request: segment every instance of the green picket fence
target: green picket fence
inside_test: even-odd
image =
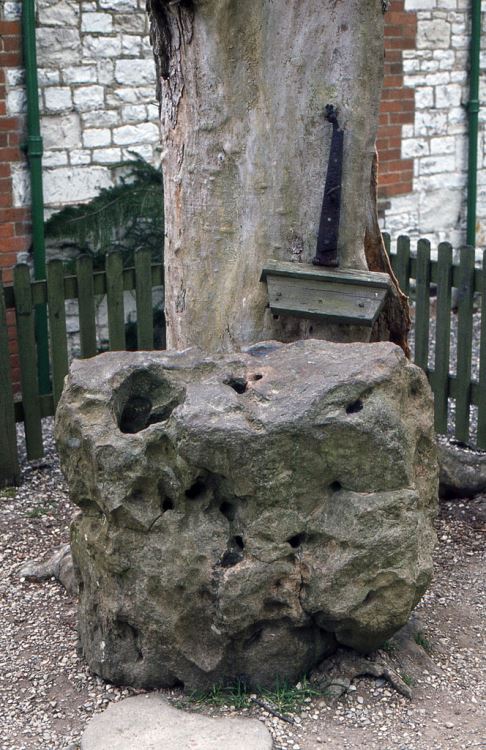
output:
[[[0,486],[16,483],[19,477],[15,421],[24,421],[27,458],[34,459],[43,457],[42,417],[54,415],[68,369],[68,351],[65,306],[66,300],[77,299],[79,311],[80,356],[86,358],[97,354],[97,334],[95,312],[95,301],[98,295],[107,295],[109,350],[122,350],[126,349],[124,306],[124,291],[135,290],[137,321],[137,349],[150,349],[154,348],[154,335],[152,289],[163,285],[163,269],[161,264],[152,265],[150,251],[142,249],[136,253],[134,268],[124,269],[121,256],[117,253],[106,255],[105,271],[94,271],[91,258],[86,256],[78,257],[75,274],[66,275],[62,260],[52,260],[47,265],[47,279],[42,281],[32,281],[27,264],[18,264],[14,269],[14,285],[3,286],[0,277]],[[50,376],[52,391],[48,394],[40,394],[36,367],[35,310],[41,305],[47,305],[50,343]],[[8,342],[7,312],[10,308],[15,310],[17,345],[21,376],[21,400],[14,399]]]
[[[415,251],[411,252],[410,237],[400,236],[392,248],[389,235],[384,234],[385,244],[390,255],[393,269],[404,292],[409,295],[415,281],[413,290],[415,323],[414,329],[414,361],[426,372],[434,394],[436,433],[450,434],[452,421],[454,437],[459,441],[486,450],[486,306],[483,302],[486,291],[486,250],[481,268],[475,268],[475,250],[470,247],[461,248],[458,261],[454,262],[452,246],[446,242],[440,243],[435,257],[431,259],[431,246],[429,240],[419,239]],[[481,316],[474,325],[474,305],[475,295],[480,302]],[[455,356],[452,356],[451,334],[454,328]],[[433,310],[431,304],[432,293],[434,298]]]
[[[152,288],[163,286],[163,270],[160,264],[152,265],[149,251],[141,250],[136,254],[135,268],[123,269],[120,256],[115,253],[107,256],[105,270],[94,272],[90,257],[78,258],[75,275],[66,275],[61,260],[54,260],[48,263],[47,281],[32,281],[26,264],[18,264],[14,270],[14,284],[3,288],[0,281],[0,485],[16,482],[19,476],[15,422],[24,421],[28,459],[40,458],[43,454],[41,418],[54,414],[68,368],[65,300],[78,299],[81,357],[90,357],[97,353],[95,299],[97,295],[107,295],[109,350],[126,349],[123,295],[124,290],[135,290],[137,314],[137,344],[139,349],[153,349],[153,317]],[[436,432],[446,434],[452,430],[456,439],[486,450],[486,305],[481,305],[482,315],[473,312],[475,295],[482,301],[486,294],[486,251],[481,269],[475,268],[475,254],[472,248],[463,248],[456,263],[451,244],[444,242],[439,245],[436,257],[431,258],[431,245],[426,239],[419,239],[413,252],[409,237],[401,235],[392,246],[389,235],[384,234],[385,243],[402,289],[414,298],[414,360],[427,374],[434,393]],[[39,395],[36,365],[35,308],[47,303],[50,337],[52,393]],[[8,309],[15,309],[21,377],[22,400],[14,400],[10,371],[6,314]],[[457,346],[451,348],[452,332]]]

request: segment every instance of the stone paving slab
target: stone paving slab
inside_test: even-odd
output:
[[[149,694],[131,697],[119,702],[111,704],[106,711],[93,717],[81,738],[81,750],[229,750],[271,750],[273,746],[271,734],[259,720],[236,718],[211,718],[173,708],[158,694]]]

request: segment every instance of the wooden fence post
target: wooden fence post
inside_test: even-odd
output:
[[[474,248],[467,246],[461,249],[460,260],[460,283],[458,294],[457,371],[457,387],[455,433],[456,439],[465,443],[469,442],[471,389],[472,337],[473,303],[474,287],[475,253]]]
[[[123,263],[121,255],[117,252],[112,252],[106,255],[105,260],[107,300],[108,318],[109,340],[110,351],[125,350],[125,339],[124,303],[123,296]]]
[[[479,394],[478,415],[477,447],[486,451],[486,251],[484,251],[482,257],[481,280],[481,323],[480,346]]]
[[[68,356],[66,322],[64,290],[64,265],[61,259],[52,259],[47,265],[47,288],[50,344],[52,377],[52,389],[55,409],[59,400],[63,386],[64,378],[68,371]]]
[[[35,337],[34,307],[32,301],[32,293],[29,266],[23,262],[14,267],[14,289],[21,378],[22,400],[24,416],[26,445],[28,458],[32,460],[43,457],[43,450],[41,416],[37,372],[37,351]]]
[[[153,314],[152,291],[151,264],[151,253],[149,249],[140,248],[135,254],[136,296],[137,322],[137,348],[140,350],[149,350],[153,348]]]
[[[436,326],[435,359],[434,372],[435,428],[438,433],[446,433],[448,426],[449,365],[450,353],[451,309],[452,275],[452,246],[445,242],[439,245],[438,250],[437,273],[437,293]]]
[[[416,300],[415,337],[415,353],[414,360],[417,365],[427,372],[428,364],[429,332],[430,288],[430,277],[431,273],[430,264],[430,241],[423,239],[419,239],[417,246]]]
[[[20,477],[20,471],[17,454],[16,429],[15,423],[14,402],[11,375],[6,309],[3,288],[1,270],[0,271],[0,487],[10,486],[18,484]]]
[[[93,263],[91,257],[87,255],[81,255],[76,262],[76,268],[78,292],[78,300],[81,354],[82,358],[88,358],[96,355],[97,351],[95,308],[94,284],[93,275]]]

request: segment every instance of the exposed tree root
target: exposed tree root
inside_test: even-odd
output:
[[[283,714],[277,711],[270,705],[266,702],[259,699],[255,697],[251,697],[251,702],[252,702],[269,712],[273,716],[283,721],[291,724],[295,724],[295,720],[291,717]]]
[[[53,577],[61,583],[71,596],[76,596],[78,593],[78,585],[73,566],[72,554],[69,544],[65,544],[58,549],[47,559],[43,561],[38,561],[32,560],[24,562],[19,569],[19,576],[28,580],[35,580],[40,581]]]
[[[372,661],[350,650],[341,651],[325,660],[312,675],[312,681],[318,684],[320,689],[328,693],[331,698],[336,700],[346,693],[354,679],[361,676],[370,676],[387,680],[394,689],[402,695],[410,699],[412,695],[411,689],[389,665],[382,661],[376,660]]]

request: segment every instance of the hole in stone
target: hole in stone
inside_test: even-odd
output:
[[[346,413],[349,414],[356,413],[362,410],[363,408],[363,403],[361,399],[357,399],[351,403],[346,407]]]
[[[293,548],[297,548],[301,546],[301,545],[305,540],[306,535],[303,531],[302,533],[295,535],[291,537],[287,540],[288,544]]]
[[[223,555],[221,562],[221,567],[231,567],[236,565],[242,560],[242,556],[240,552],[233,549],[234,550],[227,550]]]
[[[116,395],[115,403],[118,425],[122,432],[132,434],[142,431],[150,425],[167,420],[177,406],[183,402],[185,394],[184,387],[169,381],[148,370],[138,370],[131,373],[121,385]]]
[[[245,546],[244,543],[242,536],[238,535],[237,535],[233,537],[233,540],[236,545],[239,549],[243,550]]]
[[[333,492],[337,492],[341,490],[342,488],[342,486],[340,482],[339,481],[335,481],[330,484],[330,488]]]
[[[219,507],[220,512],[230,521],[233,521],[235,517],[235,509],[233,504],[227,501],[223,501]]]
[[[364,600],[363,599],[363,604],[367,604],[371,602],[375,597],[376,596],[376,592],[372,590],[370,590],[367,594]]]
[[[260,373],[254,373],[248,376],[251,381],[257,381],[262,379],[263,377],[264,376]]]
[[[411,396],[416,396],[420,393],[421,384],[419,380],[413,380],[410,385],[409,391]]]
[[[115,625],[119,638],[127,643],[131,643],[132,646],[135,653],[136,660],[139,661],[143,660],[143,653],[139,645],[140,636],[138,628],[131,624],[123,617],[116,617]]]
[[[205,493],[206,489],[206,485],[204,481],[199,477],[192,485],[188,490],[186,490],[185,494],[188,499],[196,499]]]
[[[261,628],[249,636],[247,640],[245,641],[244,646],[246,648],[256,644],[257,642],[261,640],[263,633],[263,628]]]
[[[174,409],[178,406],[180,402],[178,398],[174,398],[166,404],[159,407],[155,407],[151,413],[147,423],[147,426],[165,421],[169,418]]]
[[[274,321],[275,320],[279,320],[279,315],[275,314],[273,316]]]
[[[77,505],[83,510],[87,510],[95,508],[96,510],[100,510],[99,509],[97,505],[91,498],[87,497],[82,497],[77,500]]]
[[[120,422],[120,429],[122,433],[134,434],[146,428],[149,417],[152,407],[152,403],[149,398],[141,396],[132,396],[127,401],[121,415]]]
[[[309,334],[312,334],[314,330],[313,326],[310,326],[309,329]]]
[[[245,378],[237,377],[231,377],[224,381],[224,384],[229,386],[239,394],[242,394],[246,392],[248,386],[248,382]]]
[[[208,586],[201,586],[197,592],[198,598],[203,603],[208,605],[213,602],[213,596],[212,592]]]
[[[166,511],[174,509],[174,504],[173,500],[169,498],[165,498],[162,503],[161,506],[162,512],[166,512]]]

